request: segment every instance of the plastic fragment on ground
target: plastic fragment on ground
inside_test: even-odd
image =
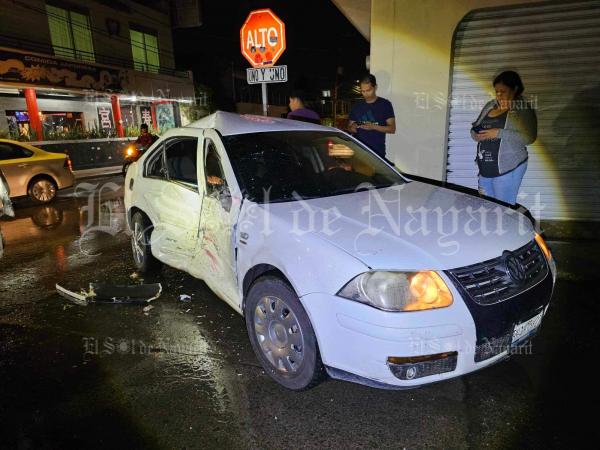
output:
[[[101,303],[124,304],[128,303],[139,304],[143,304],[151,302],[160,296],[162,292],[162,287],[160,283],[135,285],[131,286],[113,285],[102,283],[90,283],[88,291],[81,290],[79,293],[66,289],[58,284],[55,286],[58,294],[70,301],[81,306],[86,306],[90,303]]]

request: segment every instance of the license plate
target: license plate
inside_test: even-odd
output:
[[[513,333],[512,340],[513,344],[517,343],[525,338],[534,332],[540,326],[543,315],[543,311],[537,315],[530,319],[515,326]]]

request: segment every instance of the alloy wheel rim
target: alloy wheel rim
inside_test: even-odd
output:
[[[142,263],[143,259],[143,250],[144,240],[143,231],[140,223],[136,221],[134,224],[134,228],[132,238],[132,243],[133,255],[135,260],[138,265]]]
[[[47,202],[53,199],[56,193],[56,189],[53,183],[48,180],[38,180],[32,187],[32,193],[34,198],[39,201],[43,202]]]
[[[300,368],[304,359],[304,339],[302,329],[296,316],[291,309],[282,299],[272,296],[266,296],[260,299],[255,309],[254,320],[254,330],[262,353],[276,370],[283,373],[296,373]]]

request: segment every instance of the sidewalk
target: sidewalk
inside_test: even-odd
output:
[[[95,177],[105,175],[119,174],[122,170],[122,166],[113,166],[109,167],[95,168],[90,169],[78,170],[74,170],[73,173],[76,179]]]

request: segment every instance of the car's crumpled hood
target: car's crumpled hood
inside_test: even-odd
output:
[[[280,227],[289,228],[278,231],[291,233],[290,242],[303,242],[297,238],[310,233],[342,249],[360,260],[373,269],[386,270],[421,270],[428,269],[443,270],[465,266],[498,257],[506,250],[515,250],[533,239],[533,230],[530,221],[523,215],[495,203],[462,193],[424,183],[414,181],[404,185],[316,199],[261,205]]]

